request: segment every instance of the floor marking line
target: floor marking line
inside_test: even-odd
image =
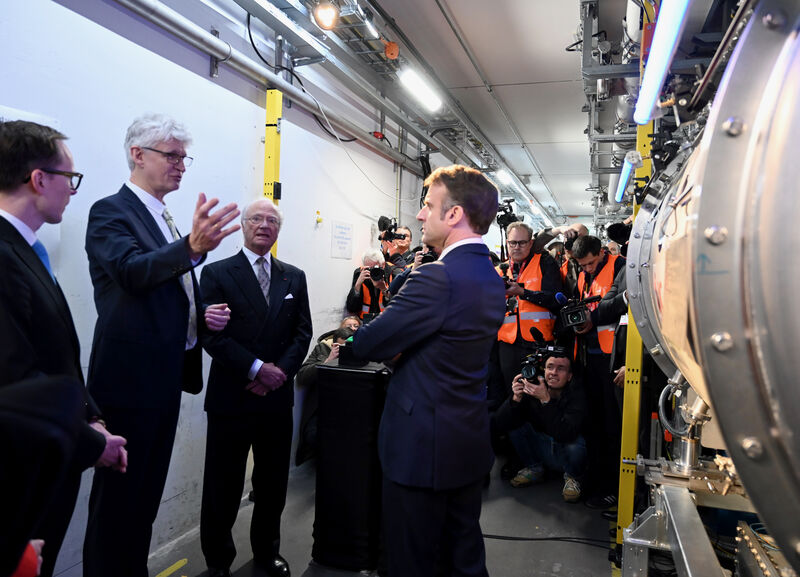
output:
[[[183,567],[188,564],[188,559],[184,559],[180,560],[175,563],[163,571],[157,574],[156,577],[168,577],[179,569]]]

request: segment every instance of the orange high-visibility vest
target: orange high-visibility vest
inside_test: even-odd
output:
[[[585,293],[586,273],[581,271],[578,278],[578,290],[581,299],[593,296],[605,296],[612,286],[614,281],[614,276],[615,262],[619,255],[609,255],[607,261],[599,273],[595,277]],[[615,324],[596,326],[600,346],[603,352],[607,354],[611,354],[613,347]],[[595,302],[588,305],[590,310],[595,310],[599,303]]]
[[[371,293],[366,283],[363,283],[361,288],[362,304],[362,308],[359,316],[362,320],[366,314],[370,313],[371,305]],[[385,308],[383,291],[379,291],[379,298],[378,303],[380,312],[384,312]]]
[[[503,323],[498,333],[498,340],[511,344],[515,342],[518,329],[524,340],[532,342],[531,327],[539,330],[546,341],[552,341],[555,322],[555,316],[546,308],[537,305],[518,297],[518,304],[515,310],[507,313]],[[541,254],[536,254],[520,271],[517,282],[522,283],[526,290],[535,291],[541,291],[542,275],[540,264]],[[497,267],[498,274],[503,277],[503,272]]]

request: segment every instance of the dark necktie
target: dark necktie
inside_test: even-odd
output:
[[[197,342],[197,320],[195,299],[191,274],[187,272],[180,276],[181,283],[189,301],[189,322],[187,334],[187,343],[191,349]],[[172,235],[174,241],[181,238],[177,230],[173,219],[165,206],[162,215]]]
[[[270,277],[265,265],[266,264],[266,260],[262,255],[256,259],[255,263],[257,267],[257,279],[262,292],[267,303],[269,303],[269,295]]]

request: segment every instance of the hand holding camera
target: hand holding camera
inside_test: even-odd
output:
[[[520,403],[524,394],[538,399],[544,404],[548,403],[551,399],[548,387],[545,382],[544,377],[540,376],[533,381],[529,381],[520,374],[513,379],[512,388],[513,400]]]

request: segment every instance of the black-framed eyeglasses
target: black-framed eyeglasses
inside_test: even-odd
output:
[[[188,156],[170,152],[165,152],[154,148],[142,146],[141,148],[155,152],[156,152],[164,156],[168,163],[175,165],[179,164],[182,160],[185,167],[190,167],[193,161],[193,157]]]
[[[70,190],[77,191],[79,187],[83,177],[82,173],[58,170],[46,168],[39,168],[39,170],[48,174],[61,175],[68,177],[69,181]],[[22,182],[26,183],[30,181],[32,173]]]
[[[526,240],[516,241],[511,240],[507,241],[508,246],[512,248],[519,247],[523,247],[528,244],[531,240]]]

